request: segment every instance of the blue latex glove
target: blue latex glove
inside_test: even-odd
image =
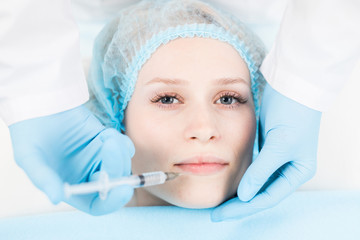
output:
[[[57,203],[63,200],[76,208],[94,215],[99,215],[113,212],[127,203],[132,198],[133,190],[130,186],[122,186],[110,191],[106,200],[101,200],[97,194],[92,194],[75,196],[65,199],[63,185],[65,181],[72,184],[90,181],[97,179],[100,170],[106,171],[111,179],[131,174],[131,160],[135,151],[134,145],[128,137],[111,128],[106,129],[90,111],[83,106],[75,108],[61,113],[43,117],[27,120],[14,124],[9,127],[16,162],[26,173],[34,184],[48,196],[53,203]]]
[[[281,201],[293,192],[304,183],[313,177],[316,171],[316,167],[318,138],[321,116],[321,112],[313,110],[290,99],[282,95],[267,85],[264,92],[260,114],[260,142],[263,146],[258,156],[246,171],[239,185],[237,193],[239,197],[230,200],[215,209],[212,213],[212,221],[218,221],[245,217],[277,205]]]

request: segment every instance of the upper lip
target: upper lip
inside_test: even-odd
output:
[[[216,164],[223,164],[225,165],[230,163],[221,158],[215,156],[209,155],[204,155],[206,156],[201,155],[197,155],[183,160],[180,162],[175,163],[174,165],[178,165],[193,164],[211,164],[209,163]]]

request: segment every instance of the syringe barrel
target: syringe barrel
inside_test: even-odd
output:
[[[165,182],[167,178],[166,174],[161,171],[157,171],[159,172],[153,172],[145,173],[137,175],[133,175],[128,177],[121,178],[117,180],[110,182],[111,187],[117,186],[120,185],[129,185],[135,187],[133,188],[143,187],[161,184]]]
[[[154,172],[146,173],[139,175],[140,179],[142,175],[144,179],[142,179],[140,186],[145,186],[143,187],[155,185],[162,184],[166,181],[167,177],[167,176],[164,172],[160,171],[158,172]]]

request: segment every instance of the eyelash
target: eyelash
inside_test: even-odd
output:
[[[220,100],[223,97],[231,97],[237,101],[233,104],[228,105],[224,104],[220,104],[227,108],[232,108],[230,109],[237,107],[241,104],[245,104],[247,102],[247,98],[245,98],[239,94],[234,92],[225,92],[221,93],[219,97],[218,97],[216,101]]]
[[[160,100],[166,97],[168,97],[176,99],[181,103],[183,102],[181,96],[175,93],[156,93],[155,97],[154,97],[149,100],[153,103],[157,104],[159,107],[164,108],[172,108],[174,104],[165,104],[159,103]]]
[[[170,108],[175,107],[174,104],[165,104],[159,103],[162,98],[168,97],[173,98],[177,100],[181,103],[183,103],[183,98],[179,95],[175,93],[156,93],[156,96],[150,99],[151,102],[157,104],[158,104],[159,107],[164,108]],[[232,104],[229,105],[225,104],[220,104],[222,105],[226,108],[228,108],[232,109],[237,107],[241,104],[245,104],[247,102],[247,98],[242,97],[240,94],[233,92],[225,92],[221,93],[215,102],[219,100],[224,97],[230,97],[236,100],[236,102]]]

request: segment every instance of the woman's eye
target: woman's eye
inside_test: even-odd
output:
[[[220,99],[215,102],[218,104],[230,105],[238,102],[238,101],[235,97],[231,96],[223,96],[219,98]]]
[[[179,101],[174,97],[168,96],[164,96],[166,97],[162,97],[159,101],[163,104],[169,104],[178,103]]]
[[[170,104],[174,103],[174,101],[178,100],[173,97],[167,96],[166,97],[162,97],[160,100],[161,103],[164,104]]]
[[[158,93],[160,94],[156,94],[153,98],[150,99],[151,103],[153,103],[162,108],[174,108],[178,107],[179,104],[183,103],[183,98],[179,95],[176,93]]]
[[[236,99],[234,97],[230,96],[224,96],[219,99],[221,104],[227,105],[231,105],[235,100],[236,102]]]

